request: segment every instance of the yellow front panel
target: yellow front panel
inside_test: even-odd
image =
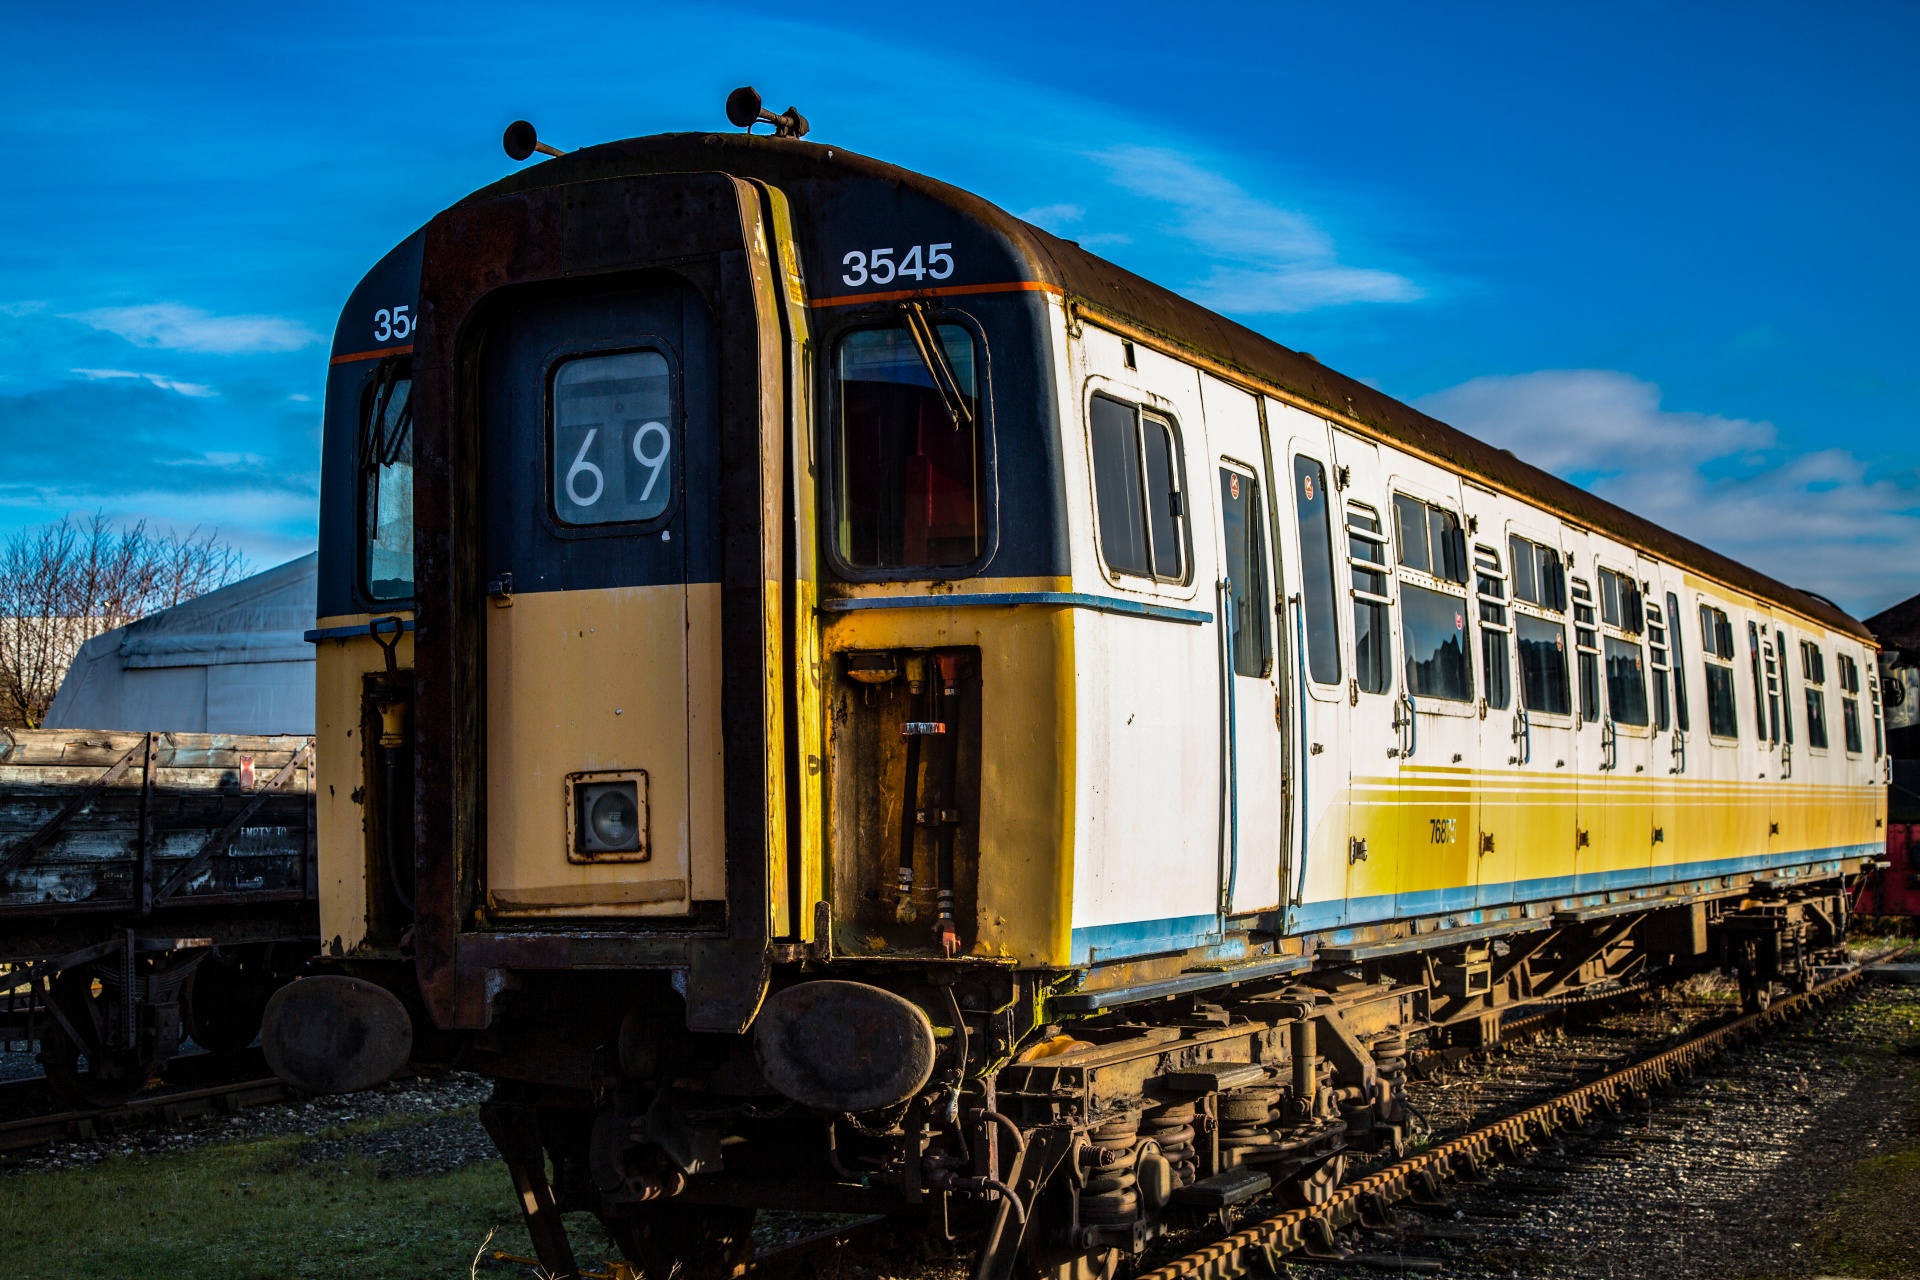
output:
[[[718,585],[675,585],[518,594],[510,606],[487,609],[486,889],[489,909],[502,915],[682,915],[692,901],[724,897],[717,643]],[[582,862],[568,860],[567,777],[575,772],[646,771],[650,856],[646,861]]]
[[[361,720],[365,676],[386,670],[383,651],[369,635],[344,639],[320,641],[316,646],[316,741],[317,827],[322,945],[328,953],[350,953],[363,944],[368,930],[365,764]],[[361,614],[318,619],[321,629],[364,625],[375,615]],[[397,643],[396,660],[401,670],[412,669],[413,635],[405,632]]]
[[[1069,954],[1073,868],[1074,717],[1073,610],[1055,606],[932,608],[825,614],[827,663],[844,650],[978,646],[981,656],[981,794],[976,955],[1014,959],[1022,964],[1065,965]],[[1062,590],[1057,580],[980,580],[976,590]]]

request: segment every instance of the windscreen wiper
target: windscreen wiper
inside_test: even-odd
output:
[[[955,429],[972,428],[974,424],[973,410],[958,383],[957,374],[934,328],[927,319],[923,305],[914,301],[902,302],[902,311],[906,328],[912,338]]]

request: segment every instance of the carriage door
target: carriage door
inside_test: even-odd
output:
[[[1600,787],[1605,800],[1592,840],[1601,853],[1599,887],[1645,884],[1654,855],[1655,742],[1656,720],[1649,654],[1647,605],[1639,562],[1633,555],[1603,551],[1594,570],[1600,620],[1598,647],[1604,698]]]
[[[615,292],[559,293],[519,303],[488,337],[485,376],[485,665],[487,885],[490,909],[502,915],[684,915],[697,900],[722,899],[718,540],[714,330],[702,298],[674,276]]]
[[[1219,579],[1216,590],[1222,688],[1225,693],[1222,738],[1227,745],[1226,880],[1221,896],[1231,914],[1273,909],[1281,903],[1286,821],[1281,703],[1277,680],[1274,569],[1270,554],[1270,510],[1258,409],[1252,396],[1203,377],[1207,433],[1217,455],[1215,464],[1219,521]]]
[[[1479,765],[1479,707],[1473,648],[1478,606],[1471,598],[1473,578],[1459,485],[1450,473],[1405,459],[1389,478],[1391,538],[1395,558],[1401,654],[1398,714],[1401,753],[1400,818],[1402,861],[1398,877],[1396,907],[1402,915],[1464,908],[1472,903],[1477,860],[1478,814],[1472,776]]]
[[[1400,854],[1397,812],[1404,733],[1397,721],[1400,689],[1393,617],[1395,609],[1390,507],[1378,444],[1336,429],[1332,433],[1337,491],[1334,519],[1340,601],[1352,633],[1350,669],[1345,673],[1343,694],[1350,711],[1347,811],[1349,831],[1345,850],[1347,889],[1355,920],[1391,916]]]

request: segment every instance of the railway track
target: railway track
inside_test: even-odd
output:
[[[1601,1112],[1619,1116],[1628,1106],[1649,1105],[1653,1094],[1671,1085],[1734,1046],[1847,993],[1865,979],[1872,961],[1760,1012],[1721,1022],[1672,1046],[1540,1101],[1535,1101],[1379,1169],[1355,1177],[1332,1192],[1322,1204],[1274,1214],[1142,1272],[1136,1280],[1228,1280],[1253,1273],[1280,1274],[1282,1260],[1333,1262],[1411,1272],[1440,1271],[1440,1260],[1352,1253],[1341,1248],[1335,1233],[1350,1226],[1394,1227],[1396,1205],[1438,1209],[1453,1207],[1444,1190],[1448,1183],[1486,1184],[1492,1166],[1515,1160],[1566,1131],[1582,1127]],[[1539,1189],[1542,1196],[1556,1193],[1548,1183]]]
[[[1551,1175],[1579,1173],[1575,1165],[1535,1158],[1520,1181],[1493,1179],[1495,1167],[1512,1164],[1598,1117],[1648,1108],[1653,1096],[1730,1050],[1845,994],[1864,980],[1879,956],[1802,994],[1783,998],[1762,1014],[1694,1019],[1678,1042],[1645,1054],[1653,1034],[1583,1027],[1556,1044],[1545,1036],[1564,1028],[1559,1011],[1516,1021],[1499,1050],[1513,1057],[1511,1076],[1484,1077],[1474,1082],[1475,1101],[1438,1126],[1447,1136],[1395,1163],[1354,1176],[1320,1205],[1273,1214],[1137,1273],[1134,1280],[1227,1280],[1248,1275],[1283,1275],[1282,1262],[1333,1264],[1406,1273],[1437,1273],[1452,1263],[1401,1254],[1374,1254],[1342,1248],[1338,1234],[1350,1226],[1405,1231],[1398,1206],[1450,1218],[1461,1206],[1447,1194],[1450,1187],[1549,1202],[1571,1188]],[[735,1280],[826,1274],[822,1261],[888,1250],[889,1220],[867,1217],[769,1249],[735,1272]],[[1521,1209],[1468,1204],[1464,1225],[1429,1219],[1413,1232],[1412,1239],[1469,1241],[1478,1235],[1471,1219],[1524,1216]],[[1458,1055],[1433,1054],[1422,1065],[1429,1071],[1448,1071],[1461,1065]],[[887,1273],[913,1275],[922,1269],[910,1266]],[[1679,1017],[1671,1008],[1649,1016]],[[1555,1091],[1556,1076],[1568,1085]]]
[[[207,1115],[231,1115],[243,1109],[295,1099],[296,1093],[269,1072],[258,1049],[230,1055],[199,1055],[175,1060],[166,1083],[149,1089],[122,1104],[106,1108],[63,1109],[50,1092],[42,1076],[0,1084],[0,1152],[22,1150],[61,1140],[84,1141],[152,1126],[170,1126]]]

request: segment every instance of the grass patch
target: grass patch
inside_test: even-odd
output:
[[[1839,1273],[1852,1277],[1910,1277],[1920,1273],[1920,1218],[1912,1214],[1909,1207],[1920,1202],[1920,1150],[1909,1150],[1862,1161],[1851,1170],[1847,1187],[1832,1201],[1832,1208],[1816,1232],[1814,1242],[1821,1258]]]
[[[264,1138],[175,1153],[115,1156],[94,1167],[0,1177],[0,1270],[10,1280],[339,1280],[378,1276],[392,1280],[464,1278],[479,1242],[494,1230],[493,1248],[520,1254],[532,1253],[503,1164],[489,1161],[423,1177],[382,1177],[379,1164],[355,1152],[323,1165],[296,1160],[306,1136]],[[596,1228],[576,1233],[583,1263],[606,1247]],[[362,1133],[394,1126],[376,1123],[339,1131]]]

